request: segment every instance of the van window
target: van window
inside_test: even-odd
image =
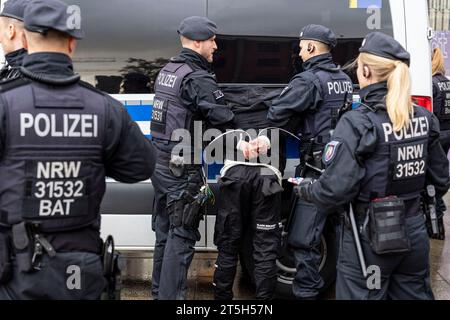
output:
[[[446,73],[448,77],[450,74],[450,0],[428,0],[429,13],[430,23],[431,27],[435,30],[435,37],[432,42],[433,47],[440,47],[443,53],[445,59],[446,65]]]
[[[181,47],[176,30],[181,20],[187,16],[196,15],[207,16],[218,24],[219,32],[217,39],[219,49],[215,58],[214,69],[220,83],[255,83],[276,84],[287,83],[292,76],[302,70],[298,52],[298,37],[300,28],[309,23],[323,24],[333,29],[338,36],[340,42],[332,54],[341,65],[356,57],[361,41],[368,32],[376,30],[392,35],[392,21],[388,0],[346,0],[340,1],[318,0],[284,0],[280,1],[266,0],[168,0],[162,1],[148,0],[63,0],[72,5],[78,5],[81,10],[86,37],[80,41],[74,59],[74,67],[84,80],[110,94],[127,93],[152,93],[155,79],[160,69],[174,56],[179,52]]]
[[[71,5],[77,5],[81,8],[82,20],[82,26],[85,31],[85,38],[78,42],[77,50],[74,59],[74,68],[81,75],[82,79],[111,94],[126,93],[152,93],[154,81],[160,69],[167,63],[170,58],[178,53],[181,47],[178,35],[176,31],[181,20],[189,15],[206,15],[206,0],[167,0],[161,1],[147,0],[62,0]]]
[[[373,31],[379,31],[393,36],[391,12],[388,0],[331,1],[327,0],[285,0],[281,1],[265,0],[208,0],[208,16],[218,24],[220,34],[217,38],[219,48],[214,67],[219,82],[230,83],[287,83],[292,76],[302,70],[302,63],[299,57],[299,33],[301,28],[308,24],[322,24],[332,29],[338,37],[338,46],[332,51],[335,61],[343,65],[356,57],[362,41],[366,34]]]

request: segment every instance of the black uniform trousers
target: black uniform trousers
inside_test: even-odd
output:
[[[316,299],[324,283],[320,273],[321,252],[320,250],[321,238],[327,218],[327,214],[321,211],[313,204],[307,204],[299,199],[296,203],[295,211],[296,219],[300,220],[290,229],[290,233],[295,233],[295,235],[290,235],[289,238],[297,237],[296,244],[290,244],[293,250],[296,270],[295,276],[293,280],[292,289],[294,296],[299,299]]]
[[[298,199],[295,203],[294,212],[295,218],[298,222],[293,224],[290,230],[289,238],[294,240],[289,242],[294,254],[296,273],[293,280],[292,291],[294,295],[297,299],[316,299],[322,289],[324,282],[320,274],[320,270],[321,254],[320,250],[321,238],[327,219],[327,214],[318,209],[315,205],[302,201]],[[304,176],[315,179],[318,179],[320,175],[310,170]],[[319,160],[314,163],[317,167],[322,168]],[[298,167],[295,175],[299,176],[298,171]]]
[[[352,232],[348,223],[342,225],[340,246],[337,269],[336,292],[336,298],[340,300],[381,300],[385,299],[400,300],[434,300],[430,282],[429,253],[429,240],[425,224],[425,218],[422,213],[406,218],[406,227],[409,235],[411,246],[410,252],[406,253],[378,255],[372,251],[368,237],[364,231],[360,236],[361,244],[365,257],[367,268],[371,271],[367,280],[363,277]],[[365,217],[357,216],[357,222],[360,227],[364,224]],[[379,268],[379,279],[376,271],[372,267]]]
[[[193,258],[195,249],[194,248],[196,242],[200,240],[200,234],[197,228],[186,228],[183,226],[175,226],[171,225],[169,213],[171,207],[175,202],[180,201],[182,192],[186,190],[195,196],[198,193],[203,182],[202,177],[201,167],[197,166],[190,169],[186,169],[181,177],[175,177],[168,166],[168,162],[161,160],[162,150],[158,155],[158,161],[156,165],[155,172],[151,178],[155,193],[155,202],[152,220],[152,228],[156,236],[155,248],[153,256],[152,287],[152,294],[154,299],[167,300],[181,300],[186,299],[187,285],[187,273]]]
[[[214,277],[214,287],[215,299],[224,300],[230,300],[234,297],[232,290],[238,259],[238,255],[242,245],[244,232],[252,232],[252,237],[254,268],[253,272],[256,288],[256,299],[273,299],[277,281],[277,273],[276,260],[279,248],[281,236],[280,221],[281,195],[282,189],[275,174],[270,174],[266,168],[257,166],[238,165],[229,169],[219,182],[222,200],[218,210],[215,228],[214,241],[218,249],[218,255]]]

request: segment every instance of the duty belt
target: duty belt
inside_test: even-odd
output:
[[[157,160],[156,162],[161,165],[167,167],[168,167],[171,160],[171,153],[162,152],[158,152]],[[202,165],[198,164],[185,164],[184,167],[185,169],[190,171],[193,170],[200,170],[202,167]]]

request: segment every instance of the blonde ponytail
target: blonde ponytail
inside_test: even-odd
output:
[[[436,74],[440,74],[445,75],[445,63],[444,58],[442,52],[440,48],[436,48],[433,50],[432,65],[432,75],[435,76]]]
[[[361,53],[359,57],[362,64],[369,66],[369,67],[380,82],[387,81],[388,93],[386,97],[386,105],[388,114],[393,126],[394,131],[397,132],[408,126],[413,112],[413,105],[411,99],[411,82],[408,65],[398,60],[393,60],[366,53]]]
[[[394,61],[395,68],[388,77],[387,85],[388,87],[388,93],[386,97],[386,102],[388,114],[393,126],[394,131],[398,132],[403,128],[408,126],[413,109],[411,98],[411,83],[409,69],[405,63],[398,61]]]

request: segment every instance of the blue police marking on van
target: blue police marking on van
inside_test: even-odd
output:
[[[151,138],[150,129],[150,120],[152,115],[153,103],[151,100],[120,100],[123,104],[128,112],[130,116],[139,126],[141,130],[147,138]]]

